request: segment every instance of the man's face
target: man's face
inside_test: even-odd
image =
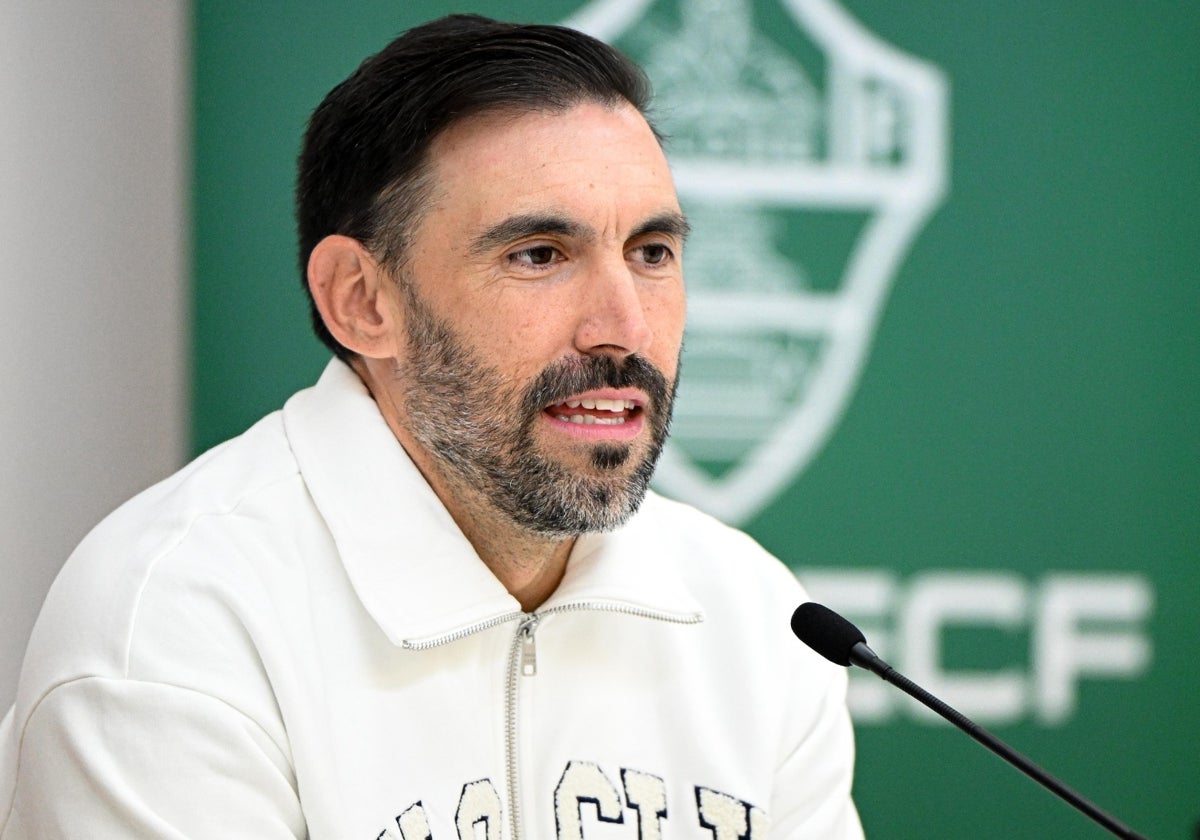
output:
[[[562,113],[499,113],[466,120],[441,135],[432,146],[433,196],[412,237],[396,303],[402,350],[388,386],[394,429],[439,492],[481,497],[519,526],[545,535],[566,536],[619,525],[640,503],[667,432],[686,310],[680,261],[685,227],[665,158],[644,119],[630,106],[611,109],[588,102]]]

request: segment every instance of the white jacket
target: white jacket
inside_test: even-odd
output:
[[[862,833],[850,798],[853,738],[844,705],[845,676],[790,637],[788,617],[803,595],[791,573],[750,539],[695,511],[652,494],[627,527],[578,540],[561,586],[535,615],[527,615],[486,568],[396,441],[353,371],[335,360],[314,388],[298,393],[279,411],[120,508],[84,539],[53,587],[33,634],[14,707],[0,726],[0,838],[270,838],[448,840],[455,838],[756,838],[858,839]]]

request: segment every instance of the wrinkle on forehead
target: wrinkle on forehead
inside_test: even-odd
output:
[[[553,172],[571,163],[586,159],[590,166],[591,186],[595,186],[605,171],[618,167],[633,167],[643,173],[647,180],[661,179],[673,189],[666,158],[652,129],[639,112],[630,105],[609,106],[586,101],[566,111],[489,112],[462,120],[445,131],[431,143],[429,160],[437,182],[442,185],[464,181],[482,190],[488,189],[484,175],[516,177],[520,174]],[[555,183],[543,175],[541,181],[549,185]],[[461,167],[469,160],[472,165],[469,170]]]
[[[484,259],[497,247],[538,235],[561,236],[579,242],[627,242],[639,234],[656,232],[676,236],[687,231],[666,159],[651,127],[633,106],[585,102],[564,111],[494,111],[464,119],[449,128],[431,144],[429,160],[431,191],[420,226],[428,236],[414,236],[416,248],[449,251],[471,260]]]

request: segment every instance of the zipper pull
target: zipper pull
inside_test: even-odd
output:
[[[537,616],[531,616],[521,624],[519,629],[520,637],[520,666],[521,674],[526,677],[536,675],[537,671],[535,632],[538,621]]]

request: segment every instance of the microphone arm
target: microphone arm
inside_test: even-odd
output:
[[[1124,840],[1147,840],[1143,837],[997,737],[897,671],[873,652],[865,642],[857,642],[849,653],[851,663],[870,671],[928,707],[969,735],[975,740],[1111,832]]]
[[[861,631],[842,616],[818,604],[806,603],[798,608],[792,620],[793,631],[803,641],[827,659],[841,665],[855,665],[870,671],[915,699],[941,716],[997,755],[1118,837],[1128,840],[1148,840],[1140,835],[976,723],[896,670],[874,652],[866,643]]]

